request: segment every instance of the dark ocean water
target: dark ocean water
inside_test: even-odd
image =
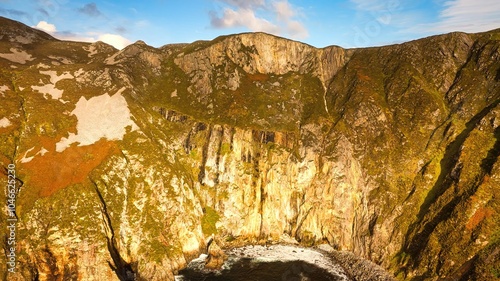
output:
[[[219,272],[201,272],[195,269],[189,268],[180,271],[180,275],[178,280],[195,281],[274,281],[328,281],[345,281],[349,280],[342,273],[336,274],[325,269],[303,261],[273,261],[259,262],[251,258],[241,258],[236,261],[228,268],[224,269]]]

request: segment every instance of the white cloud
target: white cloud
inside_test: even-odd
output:
[[[82,34],[70,32],[58,32],[56,26],[45,21],[41,21],[34,27],[41,30],[42,30],[59,39],[64,40],[82,42],[92,42],[101,41],[111,45],[118,49],[122,49],[133,42],[124,37],[120,35],[108,33],[102,33]]]
[[[46,32],[50,34],[52,34],[56,32],[56,26],[53,24],[49,24],[49,23],[45,21],[41,21],[34,27],[36,28]]]
[[[296,21],[289,21],[287,24],[287,32],[288,34],[292,34],[294,38],[300,39],[307,38],[308,36],[308,32],[307,30],[300,22]]]
[[[500,1],[496,0],[453,0],[444,2],[443,9],[439,14],[438,20],[432,23],[418,24],[407,30],[408,32],[421,33],[444,33],[457,31],[468,32],[479,32],[488,31],[493,29],[500,28]]]
[[[286,21],[295,16],[296,13],[292,6],[286,1],[279,1],[279,2],[272,3],[276,13],[276,14],[279,20],[281,20]]]
[[[300,9],[292,5],[286,0],[253,0],[249,1],[239,0],[221,0],[231,7],[225,7],[221,15],[214,11],[210,11],[211,26],[217,28],[226,28],[243,27],[247,28],[251,31],[260,31],[278,35],[289,36],[295,39],[303,39],[308,37],[308,32],[304,25],[296,17],[301,16]]]
[[[113,46],[118,49],[122,49],[133,42],[120,35],[106,33],[106,34],[99,35],[98,39],[96,40],[104,42]]]
[[[219,28],[242,27],[246,27],[253,31],[261,31],[271,33],[278,33],[280,29],[276,25],[263,18],[258,18],[255,14],[253,10],[247,8],[235,10],[228,8],[226,8],[221,18],[214,14],[211,14],[211,22],[212,26]]]
[[[274,3],[273,4],[274,10],[279,21],[281,21],[286,28],[286,33],[291,35],[294,38],[303,39],[308,37],[308,32],[304,25],[298,21],[293,19],[300,14],[298,9],[292,6],[286,1],[279,1]]]

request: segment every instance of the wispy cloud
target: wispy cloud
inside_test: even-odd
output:
[[[409,30],[419,33],[443,33],[456,31],[471,32],[479,32],[491,30],[496,28],[500,28],[500,1],[496,0],[453,0],[444,2],[443,7],[436,22],[424,24],[419,24]]]
[[[41,21],[36,25],[32,27],[35,28],[45,32],[51,35],[56,38],[63,40],[75,41],[84,42],[92,42],[96,41],[93,37],[89,36],[86,36],[74,33],[70,31],[58,31],[56,26],[53,24],[49,23],[45,21]]]
[[[455,0],[453,1],[449,1],[444,4],[445,8],[440,15],[441,21],[433,28],[437,31],[441,32],[458,31],[473,32],[484,31],[500,27],[500,1],[496,0]]]
[[[96,3],[89,3],[78,9],[79,12],[88,16],[93,17],[98,17],[102,15],[101,11],[98,9]]]
[[[105,33],[107,34],[100,34],[97,39],[97,41],[101,41],[111,45],[120,50],[132,43],[131,41],[121,35],[113,34]]]
[[[117,33],[122,34],[123,34],[127,32],[128,31],[127,28],[126,28],[123,26],[118,26],[114,29]]]
[[[273,3],[274,8],[278,21],[282,23],[286,28],[286,33],[300,39],[308,37],[308,32],[304,25],[295,19],[299,15],[298,9],[292,6],[286,1],[280,1]]]
[[[6,15],[9,16],[15,16],[24,17],[29,16],[29,14],[23,11],[12,9],[8,9],[0,8],[0,14]]]
[[[227,5],[221,13],[214,11],[209,12],[211,26],[215,28],[226,28],[243,27],[247,28],[251,31],[260,31],[278,35],[289,36],[296,39],[303,39],[308,37],[308,32],[304,25],[298,19],[302,14],[299,8],[292,5],[286,0],[252,0],[248,1],[240,0],[221,0],[221,2]]]
[[[279,33],[279,27],[267,20],[256,16],[254,11],[250,9],[246,8],[239,9],[235,10],[229,8],[226,8],[220,18],[217,13],[212,11],[210,14],[211,20],[211,25],[216,28],[246,27],[253,31],[261,31],[271,33]]]
[[[408,19],[413,18],[413,15],[408,13],[408,9],[404,6],[409,5],[409,0],[349,0],[352,6],[354,20],[352,25],[348,27],[350,31],[349,47],[363,47],[367,46],[388,44],[387,39],[387,35],[396,30],[404,28],[408,23]]]
[[[48,11],[43,8],[39,7],[40,8],[37,8],[38,13],[40,13],[43,17],[47,18],[51,16],[50,15]]]

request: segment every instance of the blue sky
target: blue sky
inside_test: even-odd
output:
[[[129,1],[108,0],[104,1],[74,0],[0,0],[0,16],[11,18],[45,31],[60,39],[82,41],[93,41],[100,40],[111,44],[118,48],[122,48],[128,44],[140,40],[156,47],[171,43],[188,43],[198,40],[209,40],[221,35],[253,31],[261,31],[304,42],[317,47],[336,45],[348,48],[385,45],[407,41],[431,35],[456,31],[477,32],[500,28],[500,0],[424,0],[420,1],[400,0],[244,0],[169,0]]]

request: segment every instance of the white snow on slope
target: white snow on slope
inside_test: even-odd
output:
[[[4,118],[0,119],[0,128],[5,128],[11,126],[12,124],[9,119],[8,120],[5,116]]]
[[[27,163],[33,160],[35,156],[39,155],[43,156],[44,155],[49,151],[43,147],[37,153],[32,156],[28,157],[26,156],[36,147],[31,147],[33,148],[28,149],[25,153],[23,157],[20,161],[22,163]]]
[[[5,96],[5,91],[9,90],[11,88],[7,87],[9,86],[4,85],[0,86],[0,94],[3,96]]]
[[[47,84],[42,86],[31,86],[32,89],[44,94],[45,97],[49,96],[53,99],[61,99],[63,92],[63,90],[61,90],[55,87],[56,83],[64,79],[72,79],[75,77],[68,72],[65,72],[58,76],[56,71],[46,70],[48,71],[40,71],[40,74],[42,74],[50,76],[50,80],[51,84]]]
[[[35,59],[31,56],[32,55],[27,53],[23,50],[21,50],[14,48],[10,48],[11,53],[0,53],[0,57],[8,60],[15,63],[24,64],[28,61],[31,61]]]
[[[87,100],[83,97],[77,102],[76,107],[71,113],[77,117],[77,134],[70,133],[68,138],[62,138],[56,145],[56,151],[61,152],[74,143],[79,143],[79,146],[90,145],[98,141],[102,138],[110,140],[122,140],[128,126],[131,126],[132,131],[139,129],[131,118],[131,114],[125,99],[121,94],[126,88],[122,88],[117,93],[112,96],[106,93],[100,96],[93,97]]]

